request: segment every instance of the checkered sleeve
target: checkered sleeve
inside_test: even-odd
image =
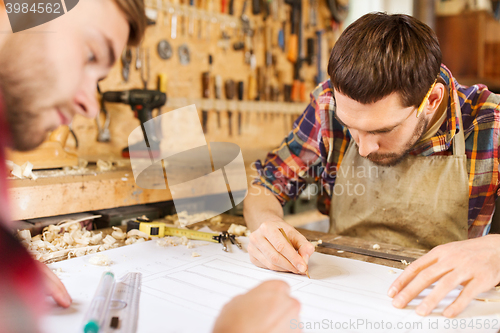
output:
[[[264,163],[259,160],[255,162],[259,177],[253,181],[254,185],[264,186],[274,193],[283,206],[287,201],[295,199],[305,187],[307,178],[319,179],[321,171],[321,160],[319,142],[321,138],[321,127],[318,103],[315,97],[316,95],[314,91],[311,95],[311,101],[304,111],[294,123],[292,131],[288,135],[282,142],[279,147],[268,153],[267,157]]]

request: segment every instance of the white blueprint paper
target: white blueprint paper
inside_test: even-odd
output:
[[[49,265],[53,269],[62,268],[60,277],[73,299],[73,304],[68,310],[54,306],[43,321],[44,332],[59,333],[80,332],[83,316],[89,305],[103,271],[112,270],[118,279],[128,272],[142,272],[143,278],[140,306],[138,333],[171,332],[210,332],[220,310],[232,297],[245,292],[266,280],[275,279],[283,280],[290,284],[293,296],[301,302],[302,306],[300,322],[290,322],[291,328],[303,327],[306,332],[497,332],[500,328],[500,303],[475,301],[456,319],[450,320],[439,315],[445,306],[455,298],[459,291],[453,291],[430,316],[423,318],[413,312],[427,290],[416,300],[412,301],[406,309],[400,310],[392,307],[391,300],[386,294],[388,288],[401,271],[384,266],[316,253],[310,259],[309,268],[310,278],[289,273],[280,273],[258,268],[249,261],[248,254],[233,246],[230,253],[223,252],[220,244],[191,241],[198,246],[191,250],[181,245],[174,247],[160,247],[153,241],[126,246],[104,252],[113,262],[109,267],[94,266],[88,262],[91,255],[72,259]],[[200,253],[200,257],[192,257],[192,252]],[[240,237],[244,244],[248,239]]]

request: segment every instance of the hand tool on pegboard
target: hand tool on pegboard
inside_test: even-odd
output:
[[[229,100],[233,100],[233,99],[235,95],[235,82],[230,79],[225,81],[225,87],[226,99]],[[232,137],[232,109],[231,111],[228,105],[227,115],[228,117],[228,135]]]
[[[238,84],[238,92],[237,90],[238,95],[238,99],[240,102],[243,101],[244,97],[244,83],[243,81],[239,81]],[[238,112],[237,122],[238,124],[238,135],[241,135],[242,133],[242,112],[240,109]]]
[[[215,93],[215,98],[219,100],[220,99],[222,98],[222,78],[220,75],[216,75],[214,79]],[[216,110],[217,122],[217,128],[220,129],[221,127],[221,111],[218,107]]]
[[[131,50],[128,46],[122,53],[121,59],[122,65],[122,76],[125,82],[128,82],[129,78],[130,71],[130,67],[132,60],[132,52]]]

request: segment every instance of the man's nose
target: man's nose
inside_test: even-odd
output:
[[[357,142],[359,149],[359,153],[362,157],[366,157],[371,153],[375,152],[379,149],[379,145],[378,144],[375,136],[368,133],[360,133],[359,131],[358,136],[358,142]]]
[[[99,105],[96,97],[97,91],[97,81],[88,79],[79,89],[74,97],[74,104],[76,113],[78,113],[86,117],[91,118],[95,118],[99,111]]]

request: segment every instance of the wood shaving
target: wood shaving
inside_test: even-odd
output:
[[[375,250],[379,250],[381,248],[379,244],[375,244],[371,247]]]
[[[111,236],[117,240],[123,240],[127,237],[126,233],[123,232],[120,228],[116,227],[112,227],[113,231],[111,235]]]
[[[251,233],[246,226],[234,224],[231,224],[231,225],[228,230],[228,233],[237,236],[247,236],[247,238],[250,234]]]
[[[94,265],[103,266],[108,266],[112,263],[110,259],[106,255],[102,254],[97,254],[89,259],[89,263]]]
[[[132,237],[134,236],[140,238],[144,238],[149,239],[149,236],[145,233],[137,229],[133,229],[127,232],[127,237]]]
[[[56,269],[51,270],[53,271],[53,272],[56,276],[60,276],[60,275],[63,271],[61,267],[60,267]]]
[[[20,166],[9,160],[6,160],[6,165],[11,175],[12,176],[16,178],[23,179],[29,178],[30,179],[35,180],[39,177],[34,174],[33,169],[33,165],[29,161],[25,162],[22,166]]]
[[[391,269],[390,271],[389,269],[389,273],[392,274],[397,274],[397,272]]]
[[[125,244],[127,245],[146,241],[150,237],[139,230],[132,230],[126,234],[119,228],[113,227],[113,233],[103,238],[102,232],[96,233],[82,228],[80,222],[99,217],[101,215],[97,215],[75,220],[70,220],[62,221],[56,225],[49,225],[43,229],[42,234],[31,237],[30,230],[22,230],[18,231],[17,236],[32,255],[38,260],[44,263],[56,261],[67,258],[78,257],[103,251]]]
[[[401,264],[402,263],[407,266],[411,264],[405,260],[401,260]]]
[[[100,171],[108,171],[112,169],[113,163],[110,161],[104,161],[100,159],[96,162],[97,169]]]
[[[189,240],[186,236],[179,237],[175,236],[168,236],[158,239],[156,242],[158,246],[164,247],[181,245],[185,246],[189,249],[197,247],[195,245],[195,244],[190,241]]]
[[[192,254],[192,257],[200,257],[201,255],[200,254],[196,252],[192,252],[191,256]]]

